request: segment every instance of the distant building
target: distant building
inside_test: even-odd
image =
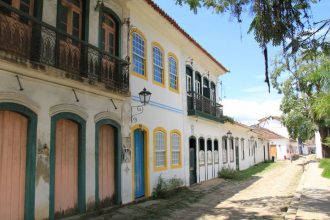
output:
[[[290,138],[287,129],[282,123],[280,117],[276,116],[270,116],[260,119],[258,124],[251,127],[260,127],[266,129],[267,129],[273,133],[273,135],[270,139],[270,154],[276,158],[281,160],[290,158],[290,154],[300,154],[298,143]]]

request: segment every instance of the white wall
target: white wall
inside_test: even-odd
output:
[[[272,118],[271,118],[261,123],[260,124],[261,127],[268,129],[284,137],[289,138],[289,135],[287,129],[279,120]]]

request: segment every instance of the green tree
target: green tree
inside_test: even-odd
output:
[[[242,22],[242,14],[245,12],[251,15],[253,19],[248,30],[254,34],[255,39],[259,44],[264,56],[265,62],[265,81],[270,88],[270,83],[268,75],[268,57],[267,46],[271,44],[274,46],[283,46],[283,55],[294,58],[297,53],[302,49],[305,55],[318,52],[330,54],[330,44],[327,40],[330,30],[330,18],[320,21],[312,21],[310,14],[311,4],[319,2],[321,0],[175,0],[178,5],[188,4],[193,11],[197,13],[198,9],[202,7],[212,9],[217,13],[230,13],[238,22]]]
[[[282,118],[283,123],[288,129],[291,138],[298,138],[303,141],[307,140],[313,136],[315,130],[319,130],[322,140],[322,144],[325,146],[329,146],[328,140],[330,137],[330,57],[323,54],[316,57],[312,60],[301,55],[298,59],[290,60],[286,59],[282,56],[276,58],[274,62],[274,69],[271,77],[273,86],[279,90],[284,96],[280,107],[283,113]]]

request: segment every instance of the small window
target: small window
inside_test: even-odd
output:
[[[187,83],[186,87],[188,95],[191,96],[192,88],[192,81],[191,76],[187,75],[186,78],[186,83]]]
[[[233,162],[234,160],[234,140],[232,137],[230,140],[229,138],[229,142],[230,156],[230,162]]]
[[[136,31],[135,31],[133,32],[132,33],[132,56],[133,72],[137,74],[136,75],[140,77],[145,78],[147,77],[146,70],[146,41],[142,34]]]
[[[210,98],[211,101],[216,101],[216,94],[215,85],[212,81],[211,83]]]
[[[202,138],[200,138],[199,141],[199,164],[200,166],[204,166],[205,164],[205,140]]]
[[[195,88],[196,94],[201,94],[201,76],[199,72],[195,72]]]
[[[186,91],[188,96],[191,96],[192,90],[193,89],[192,86],[192,78],[193,72],[191,68],[192,67],[186,66]]]
[[[179,131],[172,131],[171,134],[171,167],[173,168],[177,168],[181,166],[181,135]]]
[[[245,139],[241,138],[241,148],[242,160],[246,159],[245,158],[245,151],[244,140]]]
[[[212,155],[212,140],[207,140],[207,162],[208,164],[212,164],[213,160]]]
[[[169,57],[168,61],[169,63],[169,86],[170,90],[178,92],[179,91],[179,87],[178,68],[178,62],[176,57],[172,54],[170,54]]]
[[[214,163],[217,164],[219,163],[219,155],[218,146],[218,142],[216,139],[214,142]]]
[[[227,139],[228,138],[224,137],[222,139],[222,157],[223,163],[227,163],[228,159],[227,146]]]
[[[166,155],[166,132],[165,130],[161,128],[158,128],[154,130],[154,147],[155,155],[154,153],[155,161],[155,170],[161,170],[166,169],[167,162]]]
[[[164,80],[164,64],[163,49],[158,44],[154,43],[153,48],[153,82],[155,82],[155,83],[163,86],[165,85]]]

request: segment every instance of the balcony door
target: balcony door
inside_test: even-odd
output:
[[[81,47],[80,43],[73,38],[81,39],[82,33],[82,20],[83,2],[80,0],[59,0],[58,4],[58,16],[57,25],[59,29],[65,32],[75,38],[67,37],[61,37],[59,41],[59,45],[58,62],[60,68],[74,73],[79,74],[80,72]]]
[[[0,7],[0,22],[1,20],[0,29],[0,49],[13,53],[16,55],[21,56],[26,58],[30,58],[31,41],[32,29],[32,24],[29,20],[24,17],[17,14],[4,7]],[[33,15],[34,7],[34,0],[2,0],[10,6],[23,12],[31,16]]]
[[[119,43],[118,34],[118,23],[116,18],[108,13],[107,10],[102,12],[101,18],[100,35],[101,35],[100,40],[100,45],[101,49],[105,52],[102,56],[102,60],[101,73],[102,82],[106,82],[107,86],[116,87],[115,83],[116,81],[116,74],[115,68],[116,68],[114,56],[118,56]]]

